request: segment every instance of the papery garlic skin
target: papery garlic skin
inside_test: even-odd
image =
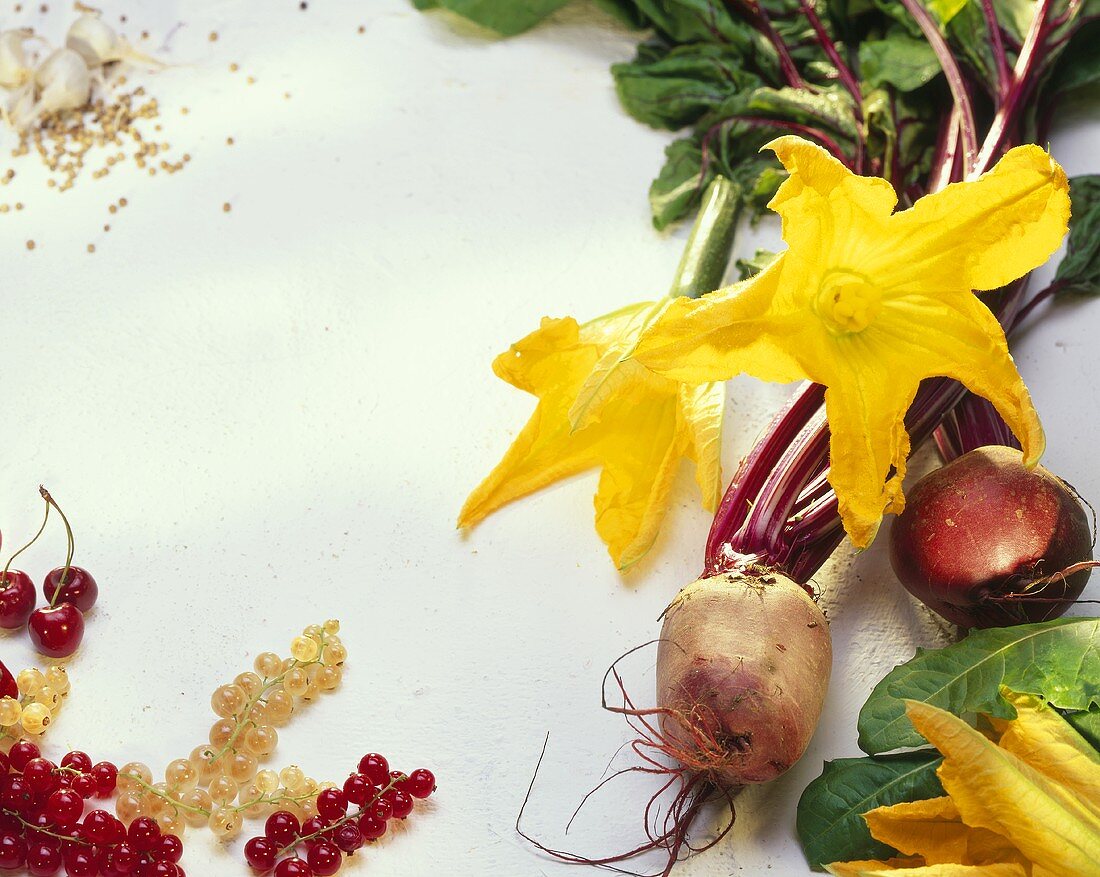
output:
[[[34,72],[33,68],[29,65],[24,46],[25,42],[33,36],[33,32],[28,29],[16,29],[0,32],[0,86],[7,88],[18,88],[24,85],[33,78]]]
[[[85,13],[74,21],[66,36],[66,47],[80,55],[90,70],[124,58],[127,47],[125,41],[106,23],[96,15]]]
[[[81,108],[86,105],[90,97],[92,81],[88,66],[81,55],[72,49],[65,48],[56,50],[44,60],[35,73],[35,82],[40,91],[34,113],[35,117],[52,112]]]

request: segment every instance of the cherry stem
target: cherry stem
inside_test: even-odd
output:
[[[67,552],[65,565],[58,583],[54,589],[50,602],[50,608],[54,608],[70,571],[75,550],[75,541],[71,526],[65,514],[49,492],[44,486],[40,485],[39,491],[47,505],[47,510],[51,505],[61,517],[66,530],[67,542]]]
[[[33,538],[10,557],[5,566],[2,574],[0,574],[0,584],[6,584],[11,565],[19,555],[32,546],[43,533],[49,518],[50,508],[50,503],[47,501],[45,514],[41,525],[38,531]]]

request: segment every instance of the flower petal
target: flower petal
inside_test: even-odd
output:
[[[911,370],[916,377],[943,376],[958,380],[974,393],[990,401],[1023,445],[1025,463],[1030,466],[1037,462],[1045,447],[1043,431],[1027,389],[1011,357],[1003,329],[985,305],[973,294],[958,296],[921,293],[888,301],[873,328],[881,343],[891,349],[892,371]]]
[[[837,495],[840,514],[845,528],[854,545],[863,549],[873,541],[884,513],[901,511],[904,506],[902,487],[909,448],[909,437],[904,427],[904,417],[917,391],[918,383],[904,371],[895,374],[875,351],[872,336],[855,335],[842,339],[825,395],[826,413],[830,429],[830,456],[829,481]]]
[[[921,865],[919,858],[910,860],[860,861],[841,863],[833,863],[826,866],[826,870],[837,877],[874,877],[897,874],[907,877],[1035,877],[1022,866],[1017,864],[970,865],[952,864]]]
[[[1005,285],[1046,262],[1060,245],[1067,231],[1070,209],[1068,182],[1064,171],[1041,147],[1030,145],[1012,148],[991,170],[974,181],[955,183],[921,199],[910,209],[895,215],[889,220],[889,246],[881,249],[876,259],[865,263],[865,270],[891,284],[912,284],[963,290],[989,290]]]
[[[985,829],[971,827],[963,823],[955,804],[949,796],[878,808],[863,815],[873,837],[907,855],[920,856],[928,865],[941,864],[986,865],[1001,863],[1026,864],[1022,854],[1002,837]]]
[[[678,416],[678,399],[674,392],[662,398],[650,398],[640,405],[627,395],[606,406],[605,418],[615,423],[615,432],[606,434],[599,448],[603,469],[595,499],[597,532],[607,544],[610,555],[618,568],[623,571],[638,561],[652,547],[667,509],[667,500],[682,457],[686,450],[687,436]]]
[[[678,381],[691,384],[726,380],[741,372],[748,372],[763,380],[790,382],[806,377],[804,370],[791,353],[792,337],[812,328],[788,290],[799,286],[786,280],[781,284],[786,259],[781,256],[762,272],[746,281],[726,287],[697,299],[682,298],[675,300],[656,323],[643,334],[634,355],[647,368]]]
[[[1011,753],[1000,748],[960,719],[941,709],[915,701],[906,701],[907,713],[917,730],[944,754],[945,760],[937,772],[945,789],[953,800],[964,822],[1002,835],[1032,861],[1060,877],[1098,877],[1100,873],[1100,822],[1065,789],[1029,766]]]
[[[719,383],[708,383],[694,386],[680,384],[680,398],[681,414],[688,437],[688,456],[694,461],[696,468],[696,481],[702,494],[704,509],[715,512],[721,499],[723,487],[721,469],[721,435],[726,396],[725,384]]]

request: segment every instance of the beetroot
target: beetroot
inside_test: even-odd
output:
[[[770,781],[784,772],[801,757],[816,728],[826,693],[831,667],[831,641],[825,616],[803,588],[783,575],[762,573],[752,575],[731,573],[702,579],[683,589],[666,612],[657,658],[657,700],[664,740],[681,763],[703,774],[715,785],[726,789]]]
[[[1046,620],[1063,614],[1081,593],[1089,577],[1093,543],[1088,517],[1071,488],[1042,466],[1027,470],[1017,449],[991,445],[971,451],[922,479],[908,494],[905,511],[893,522],[890,539],[892,567],[903,585],[936,613],[964,628],[997,626]]]

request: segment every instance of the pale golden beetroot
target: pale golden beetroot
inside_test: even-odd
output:
[[[830,675],[832,655],[827,619],[803,587],[782,575],[758,572],[754,574],[726,574],[699,580],[685,588],[666,611],[657,658],[657,700],[664,742],[685,766],[702,774],[717,787],[730,788],[773,780],[802,756],[818,723]]]

